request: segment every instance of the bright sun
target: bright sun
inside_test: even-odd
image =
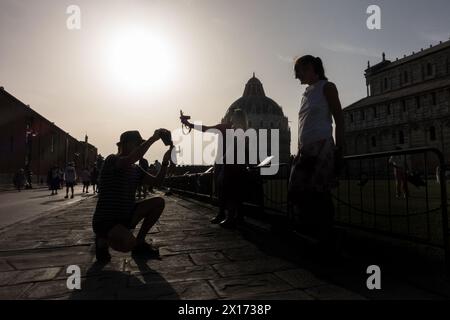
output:
[[[119,34],[115,34],[107,51],[108,59],[108,68],[112,74],[112,80],[132,91],[153,91],[161,88],[167,85],[173,76],[175,69],[175,61],[172,50],[165,39],[147,30],[135,28],[120,32]]]

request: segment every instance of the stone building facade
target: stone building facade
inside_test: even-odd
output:
[[[243,110],[246,112],[249,122],[249,127],[256,130],[263,129],[268,129],[268,136],[270,139],[270,131],[274,129],[279,129],[279,159],[280,163],[285,163],[289,162],[290,152],[291,134],[288,119],[284,114],[282,108],[272,99],[266,96],[262,82],[253,73],[253,76],[247,83],[244,90],[243,96],[234,102],[228,109],[225,116],[222,120],[222,122],[228,122],[233,111],[238,108]],[[269,140],[268,145],[269,149],[267,154],[271,155],[270,144]],[[261,162],[263,159],[259,159]]]
[[[33,173],[32,184],[46,183],[47,171],[54,165],[64,168],[68,162],[73,161],[79,171],[86,165],[92,166],[97,159],[97,148],[89,143],[87,135],[84,141],[79,141],[12,95],[1,86],[0,94],[0,185],[11,185],[14,173],[21,168],[28,169]]]
[[[346,148],[346,155],[371,153],[394,150],[399,147],[403,149],[422,147],[436,147],[444,153],[446,161],[450,161],[450,41],[446,41],[408,56],[392,61],[387,60],[384,53],[381,62],[373,66],[368,65],[365,74],[367,89],[367,96],[344,109]],[[419,161],[418,157],[411,157],[410,162]]]

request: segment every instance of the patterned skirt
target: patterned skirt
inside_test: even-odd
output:
[[[320,192],[328,192],[338,184],[335,172],[335,146],[333,138],[329,138],[301,147],[297,155],[293,161],[290,174],[289,185],[289,195],[290,199],[295,200],[298,195],[303,191]]]

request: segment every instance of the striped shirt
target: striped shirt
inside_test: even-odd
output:
[[[106,158],[100,173],[99,188],[99,195],[97,204],[93,219],[94,224],[101,222],[121,221],[131,218],[132,211],[135,205],[135,197],[137,186],[143,178],[143,172],[134,164],[126,168],[117,168],[116,164],[119,158],[117,155],[112,154]]]

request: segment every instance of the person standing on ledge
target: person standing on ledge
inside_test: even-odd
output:
[[[332,200],[331,191],[337,184],[336,176],[342,164],[342,152],[344,141],[344,131],[343,114],[337,88],[334,83],[327,80],[321,58],[307,55],[298,59],[295,64],[295,78],[299,80],[302,85],[308,85],[303,96],[299,112],[298,135],[298,154],[294,159],[292,165],[289,184],[289,197],[296,208],[298,213],[298,224],[300,231],[306,234],[313,232],[312,236],[318,240],[319,248],[328,251],[331,247],[332,231],[334,215],[334,205]],[[332,117],[335,122],[335,142],[333,138]]]
[[[219,141],[218,149],[222,149],[222,153],[218,152],[219,158],[217,158],[214,167],[214,174],[215,184],[218,190],[219,212],[211,221],[211,223],[220,225],[226,228],[234,228],[238,220],[243,217],[243,202],[249,187],[247,166],[249,165],[249,153],[248,140],[245,141],[245,164],[237,164],[237,139],[235,136],[235,143],[227,142],[227,130],[237,130],[242,129],[244,132],[248,130],[248,121],[247,114],[241,109],[235,109],[232,114],[229,122],[220,123],[214,126],[197,126],[190,122],[185,117],[181,117],[182,124],[192,129],[196,129],[205,132],[213,129],[223,137]],[[231,150],[230,146],[234,146],[234,157],[227,155]]]
[[[122,134],[118,143],[118,153],[108,156],[105,160],[100,174],[98,202],[93,217],[93,229],[96,236],[96,257],[98,262],[107,263],[111,258],[108,247],[120,252],[130,252],[134,255],[150,258],[159,256],[159,251],[145,241],[146,236],[155,223],[159,220],[165,206],[164,198],[156,197],[137,202],[135,201],[136,191],[139,184],[145,184],[153,186],[162,184],[171,156],[173,146],[165,153],[161,169],[157,176],[151,175],[138,167],[135,163],[141,159],[152,145],[161,138],[162,134],[171,133],[164,129],[155,130],[154,135],[145,141],[138,131],[128,131]],[[143,220],[142,225],[136,237],[132,233],[138,223]]]

